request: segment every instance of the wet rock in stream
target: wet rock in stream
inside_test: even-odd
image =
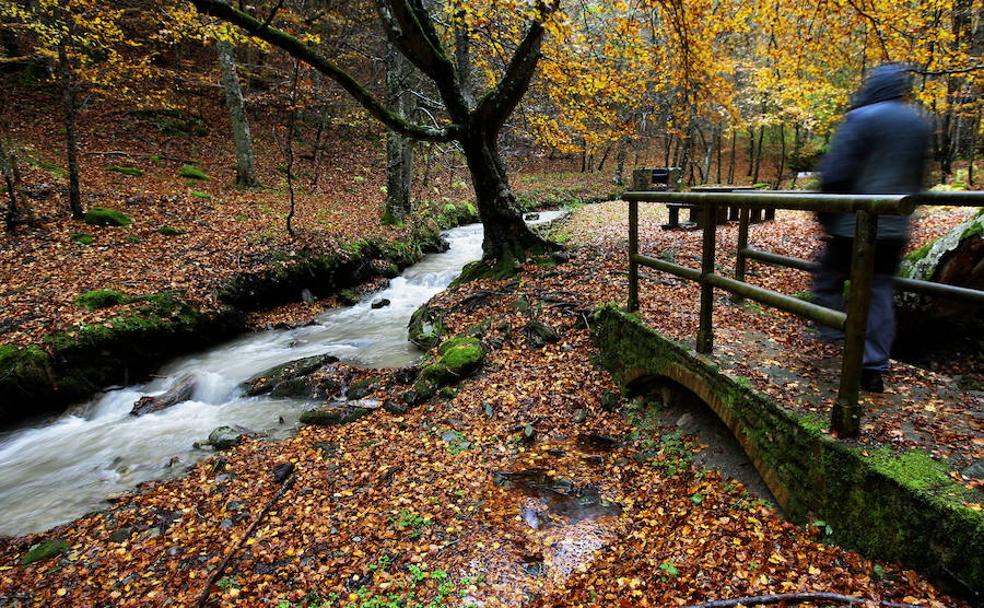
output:
[[[330,355],[318,355],[289,362],[270,369],[247,380],[243,385],[245,393],[249,396],[269,394],[275,397],[294,398],[323,399],[337,394],[347,381],[348,369],[332,365],[338,362],[338,358]]]
[[[138,416],[163,410],[179,403],[189,400],[192,396],[195,386],[195,379],[191,376],[182,376],[175,384],[175,385],[162,394],[155,396],[146,396],[139,399],[134,403],[130,415],[133,416]]]
[[[252,433],[249,429],[237,425],[231,426],[224,425],[216,428],[209,435],[207,443],[217,450],[223,450],[230,449],[241,443],[244,438]]]

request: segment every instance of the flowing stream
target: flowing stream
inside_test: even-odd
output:
[[[313,325],[287,330],[272,330],[251,334],[212,349],[168,363],[150,383],[112,389],[52,420],[0,433],[0,535],[16,535],[43,530],[105,506],[106,497],[129,490],[142,481],[180,474],[186,466],[212,453],[193,445],[206,439],[210,431],[219,425],[240,425],[275,438],[285,436],[294,430],[298,417],[312,403],[305,401],[242,396],[240,383],[278,364],[326,352],[351,363],[369,367],[400,367],[414,362],[421,353],[407,341],[407,325],[412,312],[452,282],[465,264],[481,257],[482,226],[473,224],[446,231],[449,251],[430,255],[392,280],[387,288],[366,297],[355,306],[324,312]],[[189,374],[197,380],[192,399],[167,409],[139,417],[129,416],[134,402],[142,396],[160,394]],[[560,218],[564,211],[540,212],[537,224]],[[371,303],[384,297],[391,305],[372,310]]]

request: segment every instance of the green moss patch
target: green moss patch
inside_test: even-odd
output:
[[[417,403],[425,401],[478,370],[486,358],[486,351],[479,339],[473,336],[461,335],[445,341],[438,350],[438,357],[422,368],[407,401],[413,403]]]
[[[122,212],[111,208],[101,207],[93,207],[84,214],[84,222],[91,225],[124,227],[130,225],[132,222],[131,218]]]
[[[143,171],[138,168],[129,166],[110,165],[106,169],[107,171],[112,172],[119,173],[128,176],[135,177],[139,177],[143,175]]]
[[[87,246],[93,244],[94,240],[94,236],[84,233],[72,233],[69,238],[71,241],[80,245]]]
[[[191,191],[190,194],[192,197],[202,199],[209,199],[212,197],[209,193],[201,191]]]
[[[44,561],[68,552],[70,546],[62,539],[50,539],[35,545],[21,558],[21,565],[26,566],[36,562]]]
[[[98,289],[85,292],[76,297],[75,303],[91,311],[127,303],[131,301],[131,297],[118,291],[110,289]]]
[[[176,236],[181,235],[186,233],[182,230],[171,226],[164,225],[158,229],[158,233],[164,236]]]
[[[179,168],[179,175],[182,177],[193,180],[205,181],[209,181],[210,177],[201,169],[195,165],[185,164]]]

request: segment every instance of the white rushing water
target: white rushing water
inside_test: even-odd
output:
[[[406,340],[409,317],[421,305],[446,287],[468,262],[481,258],[482,225],[474,224],[446,231],[449,251],[429,255],[393,280],[387,288],[368,296],[355,306],[325,312],[312,325],[289,330],[271,330],[248,335],[204,352],[170,362],[149,383],[110,390],[52,420],[0,433],[0,535],[15,535],[42,530],[103,507],[108,496],[129,490],[142,481],[178,474],[211,451],[193,447],[194,442],[203,442],[215,426],[238,425],[279,438],[293,431],[300,413],[313,404],[305,401],[243,396],[238,387],[243,381],[274,366],[305,357],[327,353],[354,364],[375,367],[400,367],[414,362],[421,353]],[[192,399],[162,411],[138,417],[129,416],[134,402],[143,396],[161,394],[181,378],[191,375],[196,379]],[[558,218],[563,211],[541,212],[537,224]],[[385,297],[391,305],[373,310],[370,303]]]

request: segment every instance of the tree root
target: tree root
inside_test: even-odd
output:
[[[693,604],[685,608],[731,608],[739,606],[752,606],[758,604],[773,604],[796,605],[808,602],[814,602],[818,601],[852,605],[873,603],[888,608],[920,608],[916,605],[896,603],[884,601],[867,599],[827,592],[807,592],[798,593],[743,597],[723,600],[715,600],[700,604]]]

